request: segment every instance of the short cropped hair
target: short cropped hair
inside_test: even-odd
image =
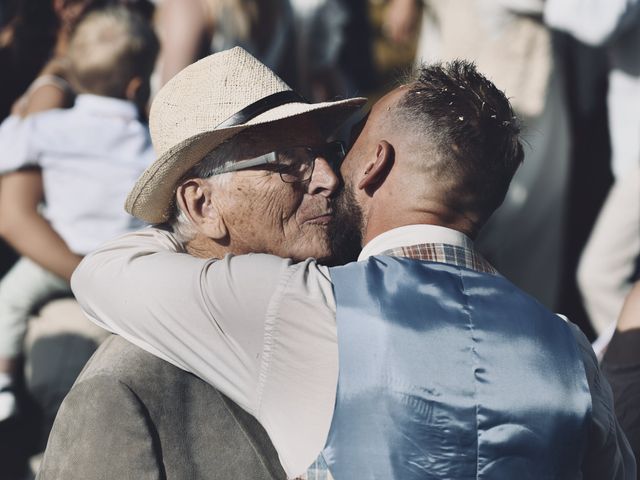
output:
[[[144,81],[148,81],[154,66],[159,47],[158,39],[149,21],[124,7],[115,6],[92,11],[76,26],[70,41],[68,55],[70,66],[70,79],[74,87],[80,92],[124,99],[127,86],[134,77],[139,77]]]
[[[402,123],[412,127],[428,145],[423,162],[429,162],[428,168],[436,180],[443,180],[443,185],[452,186],[445,196],[449,207],[458,211],[476,212],[482,224],[503,201],[514,173],[522,162],[524,154],[520,136],[521,127],[505,94],[478,71],[472,62],[457,60],[448,63],[426,64],[417,69],[408,83],[408,92],[399,100],[397,111]]]

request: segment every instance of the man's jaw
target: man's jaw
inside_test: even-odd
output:
[[[351,188],[344,186],[335,199],[333,203],[335,215],[328,227],[329,240],[331,243],[332,257],[330,261],[330,265],[341,265],[352,261],[356,261],[361,250],[362,238],[362,226],[363,222],[362,213],[355,200],[355,197]]]

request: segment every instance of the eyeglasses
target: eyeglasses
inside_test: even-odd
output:
[[[211,175],[214,175],[247,169],[263,165],[269,165],[273,171],[279,173],[281,180],[286,183],[298,183],[305,182],[311,179],[316,159],[320,157],[327,161],[334,171],[338,169],[346,153],[344,142],[333,141],[317,147],[297,146],[276,150],[254,158],[234,162],[215,170]]]

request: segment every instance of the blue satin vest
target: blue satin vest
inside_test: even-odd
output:
[[[568,325],[502,277],[451,265],[381,255],[365,261],[330,269],[336,297],[339,356],[339,381],[334,416],[323,456],[335,480],[417,480],[446,479],[567,480],[580,479],[590,420],[591,398],[579,350]]]

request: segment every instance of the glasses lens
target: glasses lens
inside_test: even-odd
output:
[[[315,157],[312,150],[306,147],[293,147],[278,151],[278,158],[277,169],[283,181],[289,183],[303,182],[309,179],[312,174]]]
[[[340,164],[345,156],[345,150],[343,142],[333,142],[314,148],[306,147],[294,147],[278,151],[278,158],[277,169],[283,181],[289,183],[303,182],[307,181],[311,178],[316,158],[322,157],[335,169],[339,168]]]

